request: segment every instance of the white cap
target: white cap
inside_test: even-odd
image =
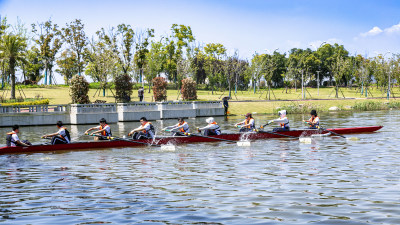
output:
[[[212,117],[210,117],[206,119],[207,124],[208,123],[210,123],[214,122],[214,118]]]
[[[278,112],[280,116],[284,116],[288,113],[287,112],[286,110],[282,110]]]

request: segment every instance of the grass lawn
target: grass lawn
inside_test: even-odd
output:
[[[233,91],[229,110],[231,114],[241,115],[248,112],[267,113],[274,113],[277,107],[283,107],[287,106],[296,107],[316,108],[321,111],[327,111],[329,107],[336,106],[342,109],[348,109],[358,102],[366,100],[365,94],[361,95],[360,90],[355,88],[350,89],[346,88],[341,88],[341,92],[339,92],[339,98],[335,98],[335,93],[333,87],[323,88],[319,88],[319,94],[317,88],[307,88],[306,101],[301,101],[301,89],[291,89],[287,91],[282,88],[274,89],[270,94],[270,101],[268,101],[267,89],[258,90],[255,94],[253,90],[243,91],[238,91],[236,96]],[[38,88],[24,88],[21,86],[26,98],[34,98],[38,96],[49,99],[51,104],[68,104],[72,101],[69,95],[69,88],[65,86],[49,86]],[[221,100],[222,97],[230,94],[226,91],[216,91],[198,90],[197,93],[199,101]],[[90,101],[103,100],[110,103],[115,101],[112,92],[108,89],[103,97],[103,91],[96,89],[90,89],[89,94]],[[386,97],[386,92],[376,88],[370,88],[370,92],[368,93],[368,97]],[[169,101],[181,99],[177,90],[168,90],[167,93]],[[153,102],[152,91],[149,94],[147,89],[145,89],[144,97],[144,101]],[[392,91],[392,96],[400,97],[400,89],[395,87]],[[130,100],[134,101],[138,101],[137,90],[134,90]],[[368,99],[368,101],[385,103],[388,100],[384,99]],[[21,96],[18,89],[15,97]],[[397,98],[389,100],[392,101],[398,102]],[[10,92],[8,91],[6,98],[9,98]],[[251,102],[242,102],[244,101],[253,101]],[[342,96],[342,91],[345,98]]]

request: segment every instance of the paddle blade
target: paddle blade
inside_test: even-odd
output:
[[[176,149],[174,145],[161,145],[161,150],[164,151],[175,151]]]
[[[237,144],[237,146],[246,147],[251,146],[250,142],[248,141],[238,141]]]
[[[353,141],[358,141],[361,139],[357,137],[347,137],[346,140]]]
[[[327,134],[314,134],[310,136],[313,138],[323,138],[328,136],[332,134],[329,133],[325,133]]]
[[[308,137],[309,138],[299,138],[300,143],[309,144],[313,143],[312,142],[312,139]]]

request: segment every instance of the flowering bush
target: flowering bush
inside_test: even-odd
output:
[[[154,97],[155,101],[162,101],[166,100],[167,96],[167,83],[164,78],[160,77],[157,77],[152,80],[153,84],[153,88]]]
[[[75,75],[70,81],[70,94],[72,101],[73,104],[86,104],[90,103],[89,97],[88,94],[89,88],[89,84],[83,76]]]
[[[195,81],[190,78],[187,78],[182,80],[182,85],[181,92],[183,100],[196,100],[197,98],[197,91],[196,89],[197,85]]]
[[[115,85],[116,95],[115,97],[117,102],[121,102],[125,103],[130,102],[131,98],[130,97],[133,91],[132,81],[130,76],[125,74],[126,75],[117,75],[115,78]]]

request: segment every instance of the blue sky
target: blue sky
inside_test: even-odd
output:
[[[90,36],[102,27],[108,28],[123,23],[127,23],[138,29],[154,28],[158,37],[169,33],[169,29],[173,23],[183,24],[191,26],[197,41],[204,44],[209,43],[223,43],[232,53],[236,48],[242,57],[249,58],[256,52],[260,53],[271,52],[276,48],[280,52],[286,52],[294,47],[315,49],[323,42],[343,44],[352,54],[361,54],[367,56],[374,56],[379,53],[383,54],[388,51],[395,53],[400,53],[400,1],[378,0],[349,1],[341,0],[330,1],[314,0],[220,0],[186,1],[182,0],[110,1],[78,0],[61,1],[39,0],[32,1],[24,0],[5,1],[0,0],[0,13],[2,17],[6,16],[11,24],[15,24],[18,16],[27,26],[32,23],[45,21],[51,17],[54,22],[62,26],[76,18],[82,19],[86,27],[86,32]]]

